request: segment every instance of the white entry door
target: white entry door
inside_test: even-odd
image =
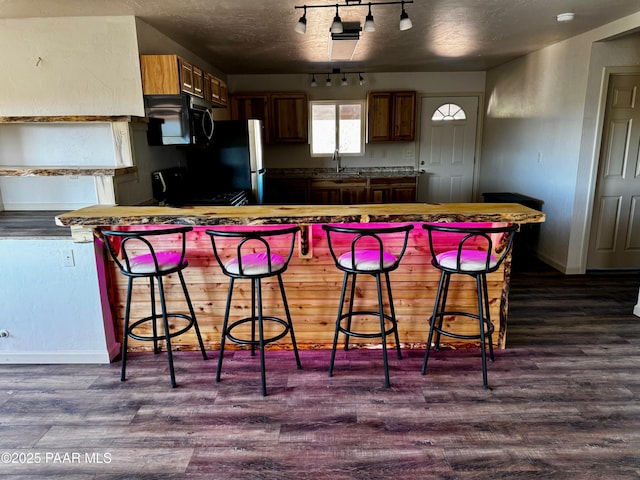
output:
[[[587,269],[605,269],[640,268],[640,75],[611,75],[607,97],[602,136],[602,143],[594,201],[587,265]]]
[[[473,198],[474,175],[478,109],[478,97],[471,96],[467,97],[421,97],[421,123],[419,147],[419,168],[422,173],[418,181],[418,201],[430,203],[461,202],[471,202]]]

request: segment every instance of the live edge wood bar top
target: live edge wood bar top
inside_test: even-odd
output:
[[[447,203],[437,204],[415,203],[397,204],[329,205],[277,205],[169,207],[157,206],[113,206],[97,205],[58,215],[55,220],[59,226],[71,226],[94,227],[98,226],[179,224],[188,225],[250,225],[285,224],[361,223],[402,222],[484,222],[537,223],[544,222],[545,217],[543,213],[519,204],[497,203]]]

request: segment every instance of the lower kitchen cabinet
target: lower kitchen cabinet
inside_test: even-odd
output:
[[[416,201],[416,177],[401,177],[399,178],[373,178],[370,180],[369,199],[369,203],[410,203]]]
[[[416,177],[354,178],[332,179],[310,178],[278,178],[267,178],[265,185],[265,202],[271,204],[310,204],[343,205],[371,203],[410,203],[416,201]]]

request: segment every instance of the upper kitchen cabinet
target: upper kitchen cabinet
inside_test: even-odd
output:
[[[272,141],[275,143],[307,143],[307,98],[305,93],[287,93],[285,94],[271,94],[271,114],[272,112],[271,125]]]
[[[401,91],[395,92],[385,91],[383,92],[369,92],[367,97],[368,111],[368,142],[388,142],[392,141],[405,142],[415,141],[416,109],[416,91]]]
[[[148,95],[179,94],[183,92],[211,101],[215,106],[227,107],[227,88],[225,83],[221,80],[181,57],[177,55],[140,55],[143,93]]]
[[[213,103],[225,107],[228,105],[228,101],[227,86],[225,82],[209,73],[205,71],[204,86],[204,90],[205,92],[204,97]]]
[[[258,119],[264,121],[265,143],[307,143],[307,98],[305,93],[251,93],[234,95],[231,98],[231,116],[233,120]]]

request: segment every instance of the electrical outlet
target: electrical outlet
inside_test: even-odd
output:
[[[73,251],[72,249],[64,249],[61,251],[62,257],[63,266],[67,267],[71,267],[75,266]]]

